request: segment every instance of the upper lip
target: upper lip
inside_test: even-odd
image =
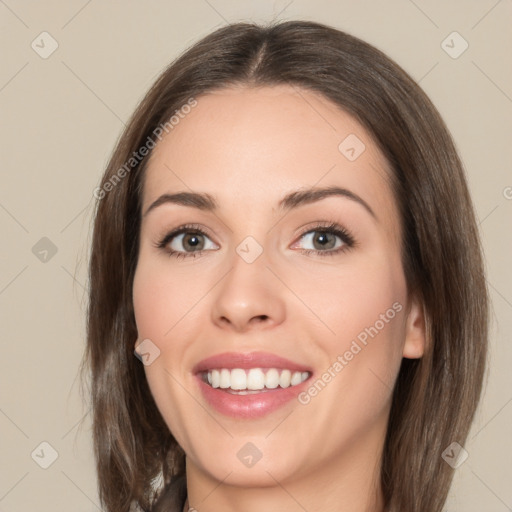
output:
[[[207,370],[224,368],[229,369],[240,368],[240,369],[263,368],[275,368],[288,369],[292,371],[309,372],[313,372],[310,366],[297,363],[286,358],[267,352],[253,352],[247,353],[225,352],[204,359],[195,365],[192,371],[196,374]]]

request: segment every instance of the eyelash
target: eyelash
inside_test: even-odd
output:
[[[348,231],[334,222],[320,223],[313,227],[308,229],[300,234],[299,241],[306,235],[313,232],[317,232],[333,234],[339,237],[342,241],[344,245],[334,250],[323,251],[307,249],[300,249],[301,254],[309,254],[313,253],[322,256],[334,256],[350,249],[357,245],[356,241]],[[160,241],[154,244],[155,247],[162,250],[172,257],[179,258],[195,257],[203,252],[208,252],[204,250],[196,251],[190,253],[171,250],[166,247],[176,236],[184,233],[201,235],[210,238],[198,224],[187,224],[177,228],[164,236]]]

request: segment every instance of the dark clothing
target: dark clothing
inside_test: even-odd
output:
[[[187,498],[186,477],[187,476],[183,475],[178,478],[171,481],[167,488],[163,490],[162,494],[150,512],[182,512],[184,506]]]

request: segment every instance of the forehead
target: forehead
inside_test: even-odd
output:
[[[289,191],[302,187],[339,185],[352,190],[380,209],[389,209],[391,198],[388,164],[369,134],[354,118],[318,93],[287,85],[255,88],[246,87],[221,89],[196,97],[197,105],[181,116],[179,121],[154,149],[147,167],[144,185],[143,208],[163,193],[190,189],[209,193],[219,198],[220,205],[227,202],[231,205],[238,202],[246,207],[252,203],[275,202]]]

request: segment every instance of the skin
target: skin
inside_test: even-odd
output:
[[[222,89],[196,98],[199,104],[154,148],[144,181],[142,213],[162,194],[183,191],[208,192],[220,205],[215,213],[167,202],[143,216],[139,257],[134,280],[133,297],[139,341],[148,338],[160,349],[160,356],[145,368],[148,383],[161,414],[187,456],[188,505],[200,512],[227,511],[383,511],[379,464],[389,415],[392,390],[402,358],[421,358],[426,343],[422,305],[409,295],[400,258],[401,227],[398,212],[389,182],[389,165],[367,131],[352,117],[320,95],[286,85],[258,88],[243,87]],[[223,352],[267,351],[313,367],[315,381],[343,354],[362,331],[375,323],[396,302],[403,307],[331,381],[305,405],[294,400],[260,419],[236,419],[220,414],[205,401],[190,369],[202,359]],[[185,223],[196,223],[209,232],[202,255],[177,259],[155,246],[167,233]],[[343,187],[360,196],[373,209],[376,219],[355,200],[334,196],[282,213],[277,204],[286,193],[307,187],[332,185]],[[357,244],[335,255],[307,254],[300,250],[325,250],[304,233],[316,228],[318,221],[334,221],[349,232]],[[365,143],[365,151],[351,162],[337,147],[351,133]],[[264,251],[249,265],[235,250],[247,236],[252,236]],[[250,469],[240,462],[236,453],[249,441],[261,451],[263,457]],[[182,244],[184,236],[176,236],[171,248],[189,253],[195,250]],[[330,234],[337,246],[344,242]]]

